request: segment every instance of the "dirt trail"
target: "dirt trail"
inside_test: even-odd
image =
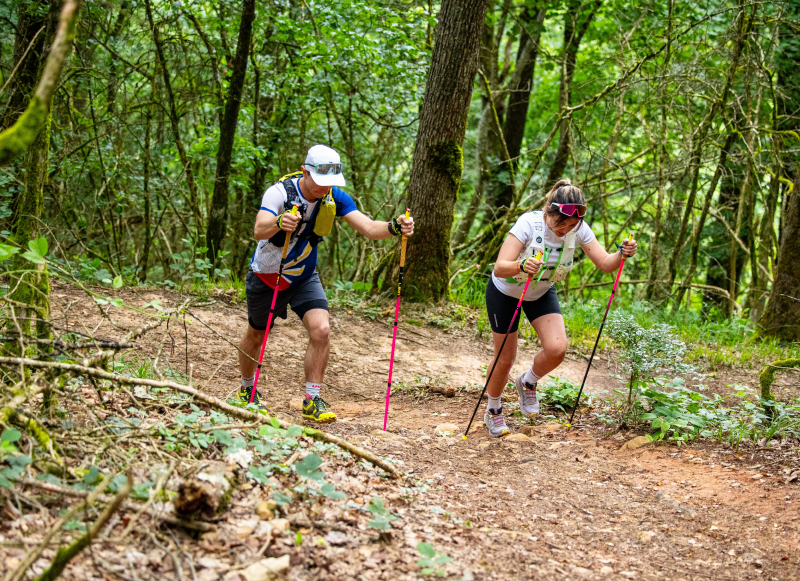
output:
[[[413,504],[403,504],[404,492],[386,484],[388,497],[403,517],[401,541],[389,547],[376,543],[334,551],[337,565],[308,577],[296,572],[290,578],[418,579],[415,544],[423,539],[454,559],[446,568],[451,578],[476,579],[697,579],[740,578],[797,579],[800,564],[800,487],[785,483],[765,464],[759,473],[749,469],[750,460],[723,449],[664,446],[626,451],[619,448],[632,434],[604,439],[602,430],[579,425],[571,431],[540,429],[530,443],[490,439],[478,416],[468,441],[434,434],[433,427],[446,421],[465,427],[478,395],[459,393],[453,398],[415,398],[411,392],[393,392],[388,436],[373,435],[382,424],[391,335],[389,321],[369,321],[335,308],[332,314],[332,353],[323,394],[341,420],[326,429],[403,464],[405,487],[422,487],[423,492]],[[472,334],[401,325],[394,381],[411,384],[423,376],[457,388],[483,382],[481,367],[491,358],[488,341],[479,341]],[[194,382],[207,392],[224,399],[237,387],[236,352],[220,335],[236,343],[246,322],[245,306],[220,301],[192,311],[217,331],[218,335],[187,318],[188,356],[194,367]],[[291,311],[288,321],[279,321],[271,337],[261,397],[274,409],[300,423],[302,415],[289,404],[302,395],[305,330]],[[69,289],[55,289],[54,322],[90,329],[98,324],[97,336],[119,337],[122,333],[98,316],[97,309]],[[162,342],[172,368],[183,371],[186,344],[183,326],[171,326],[170,335],[152,334],[139,342],[152,357]],[[608,374],[605,355],[590,375],[588,391],[612,390],[619,383]],[[179,303],[177,295],[129,291],[125,300],[138,306],[159,297],[164,305]],[[573,356],[556,373],[580,382],[586,361]],[[113,310],[113,321],[126,328],[141,320]],[[529,346],[521,346],[515,373],[523,370],[532,355]],[[521,420],[509,417],[509,425],[516,431]]]

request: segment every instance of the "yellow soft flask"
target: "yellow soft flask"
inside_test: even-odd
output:
[[[320,202],[320,207],[317,214],[313,231],[317,236],[324,237],[331,233],[336,213],[336,206],[331,190]]]

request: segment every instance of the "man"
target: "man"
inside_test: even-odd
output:
[[[413,220],[402,216],[389,222],[374,221],[358,211],[351,197],[338,187],[345,185],[340,155],[325,145],[315,145],[309,149],[301,171],[285,177],[265,191],[255,224],[255,237],[258,243],[246,280],[246,292],[248,308],[248,327],[240,343],[239,363],[241,376],[240,401],[248,404],[253,384],[257,360],[264,335],[280,262],[285,236],[292,236],[276,299],[275,314],[286,319],[288,304],[302,321],[309,335],[304,364],[306,385],[302,417],[317,422],[334,422],[336,416],[319,394],[329,357],[329,317],[327,300],[316,269],[317,245],[331,231],[334,217],[342,217],[354,230],[375,241],[402,234],[409,236],[413,234]],[[257,392],[253,403],[263,408]],[[297,216],[290,213],[294,204],[298,206]]]

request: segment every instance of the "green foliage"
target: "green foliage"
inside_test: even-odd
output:
[[[295,470],[298,475],[307,479],[316,481],[324,479],[324,473],[318,469],[322,463],[322,459],[316,454],[311,453],[307,455],[300,461],[295,464]]]
[[[649,327],[643,327],[635,321],[633,316],[617,311],[608,318],[607,325],[608,333],[621,348],[620,357],[623,363],[623,369],[628,375],[629,403],[636,388],[640,385],[645,385],[651,382],[661,373],[689,373],[693,368],[682,361],[686,351],[685,343],[674,337],[672,328],[665,324],[655,324]]]
[[[19,479],[24,471],[26,466],[33,461],[29,456],[20,453],[14,443],[21,439],[21,432],[15,429],[5,429],[0,435],[0,487],[11,488],[12,482]],[[1,466],[4,463],[8,463],[6,467]]]
[[[381,531],[387,531],[391,529],[390,523],[399,519],[397,515],[392,514],[387,508],[385,508],[383,499],[376,497],[372,497],[367,510],[373,515],[373,520],[368,522],[369,526]]]
[[[537,386],[537,396],[541,404],[557,409],[565,413],[570,413],[574,407],[576,402],[580,387],[568,379],[557,376],[553,378],[548,378]],[[590,407],[594,395],[584,390],[581,403]]]
[[[444,565],[451,562],[452,558],[443,553],[435,551],[433,546],[425,542],[419,542],[416,547],[417,551],[423,557],[416,562],[421,567],[420,574],[424,576],[434,574],[444,577],[446,572],[436,567],[438,565]]]

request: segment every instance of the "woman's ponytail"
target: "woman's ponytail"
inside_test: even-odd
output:
[[[547,197],[544,209],[544,215],[549,217],[555,221],[556,225],[559,225],[570,218],[564,215],[556,208],[551,205],[552,203],[565,204],[575,204],[586,205],[585,196],[581,189],[571,184],[570,178],[562,178],[553,185]]]

